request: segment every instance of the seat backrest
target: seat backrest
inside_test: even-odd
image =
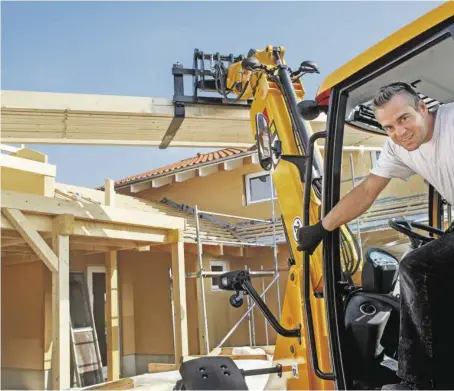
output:
[[[397,279],[399,263],[397,259],[391,254],[379,248],[368,248],[366,252],[365,261],[362,271],[362,287],[365,292],[384,294],[390,294],[393,290]]]
[[[359,290],[350,295],[347,299],[345,307],[345,325],[349,346],[352,356],[356,362],[360,362],[358,368],[362,367],[366,369],[375,365],[378,358],[385,354],[390,357],[395,358],[398,344],[400,313],[400,306],[399,299],[389,294],[388,295],[366,292]]]

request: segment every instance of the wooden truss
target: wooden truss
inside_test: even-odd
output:
[[[70,321],[69,298],[70,251],[97,252],[105,252],[106,262],[106,297],[108,356],[108,381],[119,380],[120,356],[118,329],[119,325],[118,302],[118,267],[117,251],[125,249],[140,249],[168,245],[172,256],[173,284],[175,295],[175,358],[177,363],[188,354],[188,346],[186,306],[183,230],[185,226],[185,220],[181,218],[123,208],[115,208],[114,201],[113,185],[106,181],[105,205],[69,200],[11,191],[1,191],[2,206],[1,210],[2,256],[2,264],[9,264],[42,261],[52,273],[52,328],[53,332],[52,357],[52,389],[65,389],[70,387]]]

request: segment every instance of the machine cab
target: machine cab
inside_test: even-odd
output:
[[[349,266],[342,263],[342,238],[336,230],[324,241],[324,296],[326,301],[333,367],[338,388],[342,389],[378,387],[392,381],[398,360],[397,353],[399,312],[398,289],[398,262],[405,253],[425,243],[444,230],[451,221],[451,206],[422,178],[415,175],[408,183],[394,178],[383,195],[365,215],[350,224],[350,228],[358,241],[364,261],[355,281],[347,280],[345,271]],[[357,57],[325,79],[315,100],[300,106],[306,119],[325,113],[327,117],[327,136],[324,146],[323,215],[327,214],[347,191],[364,178],[368,171],[353,163],[352,154],[361,153],[363,157],[356,161],[368,162],[370,168],[378,157],[387,135],[375,118],[371,105],[374,96],[381,86],[396,81],[408,83],[413,87],[430,110],[436,110],[439,105],[454,102],[454,3],[448,2],[395,33]],[[362,287],[352,291],[339,286],[340,282],[345,285]],[[345,168],[350,163],[351,170],[348,176]]]

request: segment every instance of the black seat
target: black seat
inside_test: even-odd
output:
[[[345,325],[348,343],[348,355],[347,366],[351,376],[359,382],[365,382],[369,385],[378,384],[396,380],[398,338],[399,338],[400,304],[398,298],[392,295],[398,272],[398,261],[390,254],[380,249],[368,249],[362,275],[362,288],[352,292],[344,301],[345,315]]]

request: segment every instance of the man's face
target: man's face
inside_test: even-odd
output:
[[[383,128],[394,142],[409,151],[413,151],[419,148],[426,138],[428,133],[428,118],[429,114],[426,105],[421,102],[417,108],[414,107],[414,102],[411,97],[403,94],[398,94],[391,98],[391,100],[381,107],[375,110],[375,114],[376,118]]]

